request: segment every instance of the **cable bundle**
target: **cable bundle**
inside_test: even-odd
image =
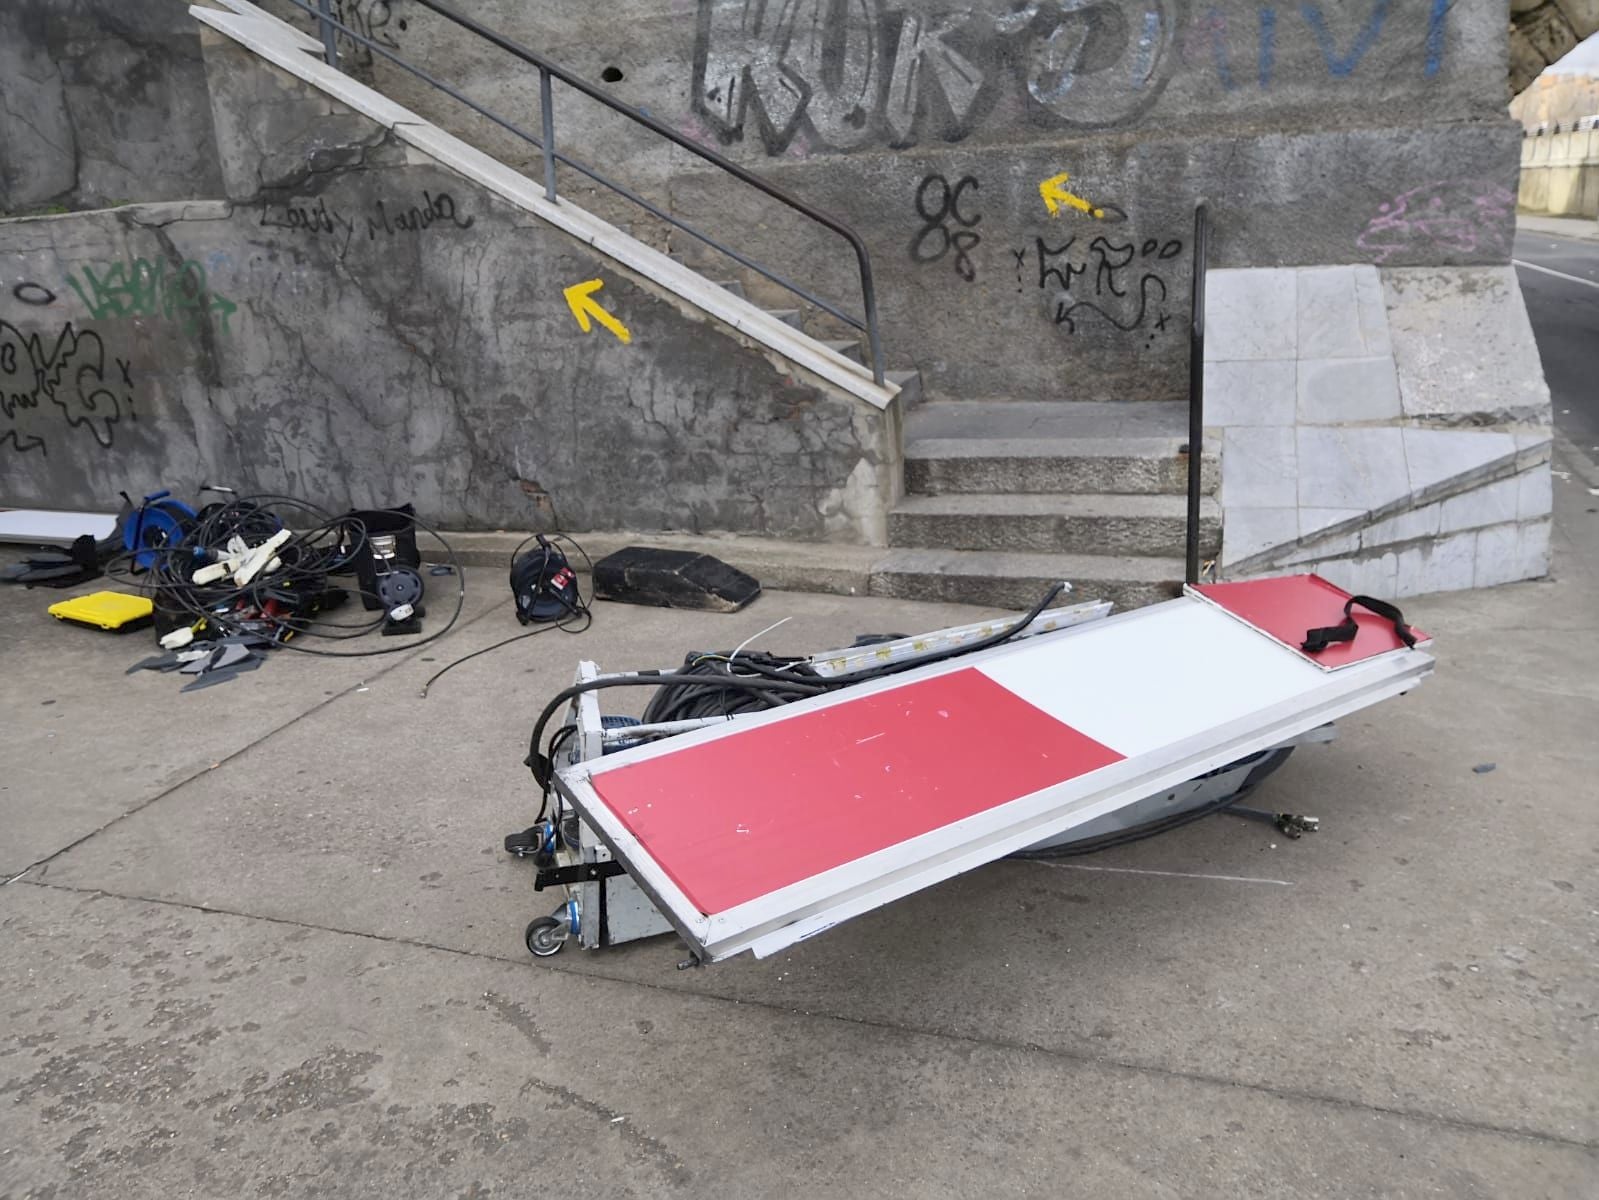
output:
[[[738,652],[733,654],[704,652],[688,654],[676,675],[690,677],[707,683],[661,685],[652,697],[643,716],[645,724],[746,713],[779,706],[818,693],[822,680],[804,659]],[[778,682],[779,688],[754,690],[743,687],[740,681],[760,678]],[[714,680],[720,686],[708,686]]]
[[[265,494],[235,497],[206,506],[170,545],[140,547],[115,556],[105,567],[108,576],[152,592],[156,605],[172,624],[201,626],[207,639],[252,634],[291,650],[326,657],[366,657],[412,650],[446,635],[458,620],[464,603],[464,580],[456,554],[445,539],[419,518],[409,518],[444,547],[458,584],[455,608],[447,623],[427,636],[363,650],[330,650],[304,644],[309,637],[342,642],[374,633],[385,625],[386,612],[359,623],[334,623],[322,615],[344,601],[349,593],[368,595],[360,586],[329,586],[329,576],[353,573],[353,562],[366,543],[366,527],[354,516],[337,517],[309,502],[285,495]],[[211,582],[195,583],[195,573],[221,559],[235,536],[251,547],[298,526],[273,553],[278,566],[262,570],[240,585],[231,574]]]

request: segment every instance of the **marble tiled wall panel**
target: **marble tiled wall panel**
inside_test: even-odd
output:
[[[1213,270],[1207,287],[1206,425],[1222,452],[1223,574],[1246,575],[1309,565],[1395,595],[1479,586],[1545,574],[1548,566],[1550,401],[1512,268],[1395,269],[1362,266]]]

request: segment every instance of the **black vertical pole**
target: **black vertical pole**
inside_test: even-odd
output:
[[[338,63],[336,44],[336,31],[330,22],[331,14],[331,0],[319,0],[319,7],[322,19],[318,22],[326,63],[337,69]]]
[[[1194,221],[1190,348],[1188,469],[1186,548],[1186,581],[1191,585],[1199,582],[1200,562],[1200,516],[1203,462],[1203,392],[1205,317],[1204,310],[1209,228],[1206,204],[1202,201],[1195,206]]]
[[[545,172],[545,187],[547,199],[554,202],[557,197],[557,166],[554,137],[553,91],[551,73],[541,66],[539,72],[542,138],[542,149]]]

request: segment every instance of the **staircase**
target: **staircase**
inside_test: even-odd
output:
[[[873,566],[872,591],[884,595],[1029,607],[1054,580],[1069,579],[1083,596],[1109,599],[1126,609],[1175,595],[1183,580],[1187,487],[1186,406],[1181,403],[1124,403],[972,401],[925,403],[912,410],[906,420],[905,497],[889,514],[889,553]],[[1218,460],[1206,455],[1202,466],[1201,554],[1213,557],[1220,545],[1220,510],[1215,498]]]
[[[887,511],[887,549],[852,548],[870,557],[868,590],[875,595],[1028,609],[1051,585],[1067,579],[1081,595],[1132,608],[1170,597],[1182,586],[1186,523],[1186,406],[1177,402],[921,401],[922,381],[916,371],[874,371],[858,331],[867,326],[793,303],[774,276],[721,279],[699,247],[682,243],[673,217],[656,209],[629,234],[564,198],[553,199],[535,182],[325,64],[322,45],[243,0],[215,0],[223,9],[191,8],[195,17],[289,73],[385,126],[394,137],[578,240],[592,251],[805,372],[824,386],[865,404],[883,440],[875,451],[884,467],[880,504],[896,495],[893,407],[903,414],[904,495]],[[1200,553],[1213,557],[1220,545],[1220,512],[1214,497],[1218,462],[1204,458]],[[631,109],[626,114],[685,146],[681,137]],[[881,544],[884,513],[879,506],[866,541]],[[527,52],[517,51],[544,72],[556,70]],[[725,169],[752,181],[741,168],[716,160]],[[624,107],[590,90],[589,94],[622,112]]]

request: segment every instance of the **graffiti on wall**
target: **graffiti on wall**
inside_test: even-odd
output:
[[[965,176],[952,186],[943,175],[934,173],[925,177],[916,189],[913,206],[922,224],[910,241],[909,253],[913,261],[919,264],[939,262],[952,254],[954,272],[969,283],[976,279],[976,268],[970,254],[982,241],[975,228],[983,218],[975,206],[975,196],[968,201],[964,196],[968,189],[975,193],[981,188],[976,177]]]
[[[344,257],[354,239],[363,234],[368,241],[423,234],[438,224],[464,230],[472,226],[476,218],[460,211],[450,193],[422,191],[420,203],[376,200],[368,211],[351,214],[319,197],[313,204],[271,204],[264,206],[259,223],[264,226],[301,231],[310,237],[329,237],[337,244],[339,258]]]
[[[46,334],[26,332],[0,318],[0,444],[20,453],[35,450],[47,455],[49,435],[62,427],[87,429],[102,448],[111,448],[119,421],[134,418],[132,370],[127,359],[109,358],[100,334],[65,323],[53,340]],[[38,296],[49,290],[32,284]]]
[[[399,44],[393,34],[395,28],[403,31],[407,27],[404,20],[395,21],[389,0],[330,0],[330,16],[366,40],[391,49],[399,49]],[[374,52],[369,45],[335,29],[340,55],[349,66],[370,67],[374,60]],[[320,39],[319,22],[315,16],[299,10],[310,26],[312,35]]]
[[[1165,331],[1173,318],[1169,308],[1185,244],[1179,237],[1155,237],[1128,231],[1128,212],[1114,203],[1088,200],[1063,190],[1070,176],[1064,171],[1039,183],[1040,208],[1052,223],[1048,233],[1028,236],[1026,244],[1010,249],[1018,294],[1031,290],[1039,296],[1051,323],[1070,335],[1093,327],[1153,337]],[[977,279],[980,265],[973,254],[983,241],[976,228],[984,218],[979,203],[981,184],[976,176],[964,175],[954,182],[937,172],[923,177],[911,198],[915,221],[907,252],[913,262],[924,267],[950,260],[955,274],[969,284]],[[1061,228],[1063,215],[1078,228]]]
[[[1498,259],[1508,256],[1514,225],[1516,196],[1504,187],[1437,180],[1408,190],[1381,205],[1356,240],[1359,247],[1372,255],[1374,263],[1383,264],[1395,255],[1486,254]]]
[[[1362,4],[1336,5],[1305,1],[1295,5],[1260,5],[1253,26],[1240,28],[1230,25],[1227,13],[1214,5],[1194,16],[1183,39],[1182,62],[1191,65],[1210,60],[1222,89],[1230,92],[1253,84],[1264,91],[1274,83],[1278,47],[1288,20],[1281,17],[1283,10],[1299,19],[1294,23],[1313,44],[1330,79],[1350,78],[1391,25],[1395,0],[1372,0],[1368,10]],[[1448,17],[1455,0],[1430,0],[1422,44],[1424,52],[1423,78],[1437,76],[1443,62]],[[1333,24],[1350,26],[1347,36],[1340,38]],[[1328,7],[1334,14],[1349,11],[1340,19],[1329,20]]]
[[[1171,318],[1167,306],[1172,290],[1169,278],[1184,246],[1180,238],[1130,238],[1098,233],[1090,239],[1074,232],[1055,244],[1041,235],[1033,238],[1032,245],[1012,250],[1019,289],[1030,282],[1049,299],[1053,322],[1067,333],[1077,333],[1082,322],[1103,321],[1116,330],[1129,333],[1142,330],[1152,335],[1166,330]]]
[[[1008,74],[1040,111],[1069,126],[1098,127],[1128,120],[1155,102],[1175,60],[1178,0],[1066,0],[1029,4],[999,16],[963,9],[934,16],[892,9],[882,0],[701,0],[692,105],[726,141],[741,138],[752,120],[769,154],[781,153],[804,125],[824,146],[846,150],[876,141],[898,146],[913,144],[924,125],[949,141],[963,137],[992,102],[1000,79]]]
[[[214,317],[221,333],[231,334],[230,318],[237,310],[235,303],[209,289],[205,268],[191,259],[175,267],[163,259],[150,260],[139,258],[128,261],[83,266],[67,275],[67,283],[79,297],[95,320],[135,317],[159,318],[179,322],[187,333],[196,333],[203,322]]]
[[[784,153],[803,129],[817,146],[842,151],[880,143],[902,148],[929,137],[958,142],[989,112],[1012,98],[1021,100],[1030,123],[1088,130],[1124,124],[1149,110],[1180,66],[1202,69],[1209,62],[1224,92],[1243,86],[1246,63],[1233,38],[1250,41],[1258,87],[1271,87],[1279,43],[1291,37],[1321,58],[1331,79],[1348,79],[1388,30],[1388,41],[1409,45],[1416,31],[1409,25],[1394,34],[1393,0],[1336,5],[1313,2],[1259,6],[1255,29],[1229,28],[1226,14],[1214,5],[1190,15],[1188,0],[1016,0],[1011,12],[993,14],[962,8],[932,15],[896,9],[892,0],[700,0],[691,106],[722,141],[742,140],[752,128],[768,154]],[[1426,79],[1441,69],[1451,0],[1430,0],[1423,39]]]

